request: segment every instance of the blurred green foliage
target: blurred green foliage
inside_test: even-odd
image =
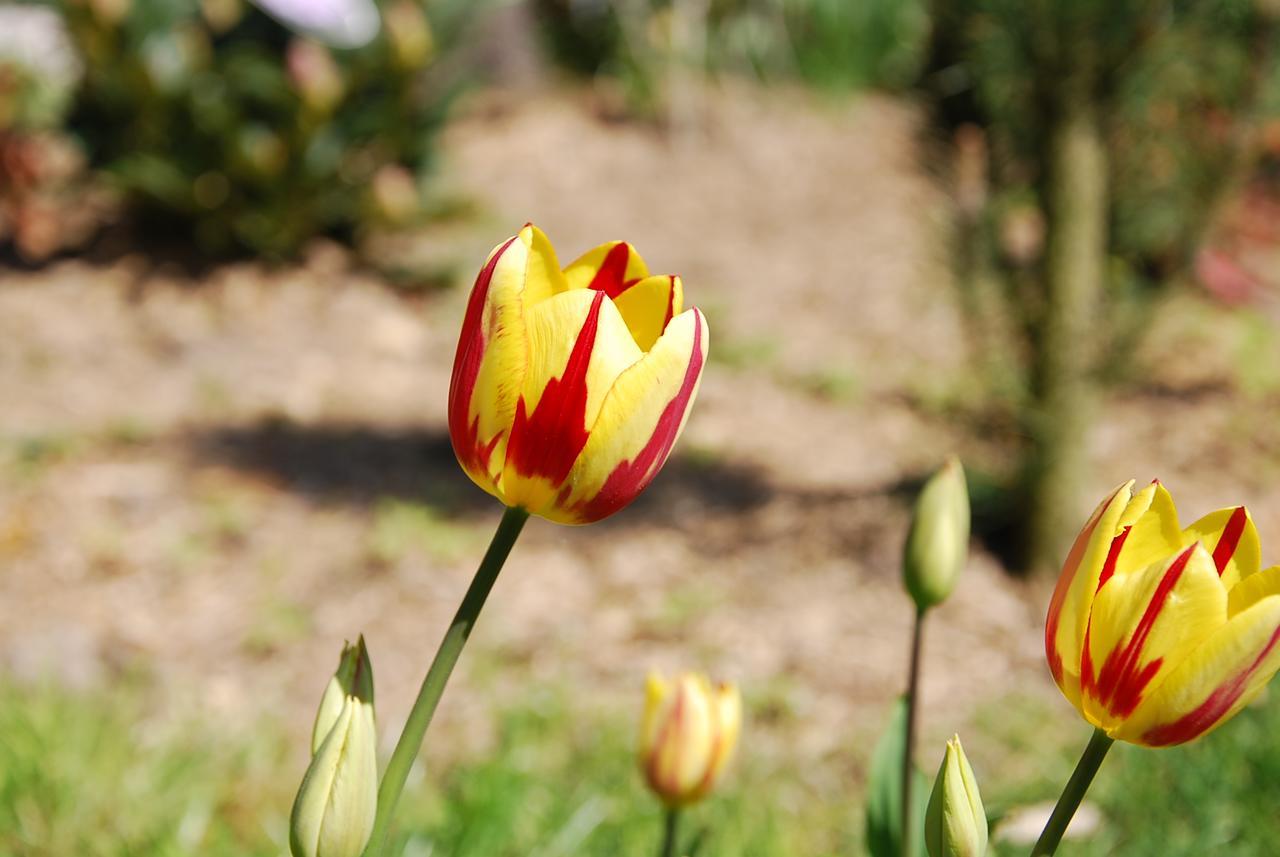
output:
[[[737,72],[768,81],[797,80],[823,88],[842,90],[875,87],[899,89],[914,83],[926,55],[929,21],[925,0],[594,0],[533,0],[549,52],[561,66],[573,72],[617,81],[634,108],[650,109],[669,95],[670,69],[683,67],[696,73]]]
[[[422,215],[424,190],[434,161],[436,136],[459,82],[442,72],[442,50],[455,44],[470,3],[388,0],[380,5],[384,25],[370,45],[341,51],[291,33],[243,0],[141,0],[61,2],[73,40],[87,67],[70,127],[83,140],[92,163],[105,170],[132,205],[145,229],[193,237],[206,253],[246,250],[272,257],[290,256],[309,237],[323,233],[349,236],[364,224],[402,224]]]

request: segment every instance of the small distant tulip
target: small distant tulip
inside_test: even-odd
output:
[[[319,42],[304,38],[293,38],[286,47],[286,67],[292,85],[306,106],[317,113],[327,113],[334,109],[343,97],[345,86],[342,72],[329,49]]]
[[[372,672],[362,637],[357,645],[344,647],[338,671],[326,687],[317,716],[312,739],[313,756],[294,803],[290,828],[290,846],[293,857],[359,857],[369,841],[377,808],[376,728],[374,718]]]
[[[387,33],[396,63],[403,69],[416,69],[430,60],[435,49],[434,35],[427,17],[419,0],[398,0],[383,9]]]
[[[449,398],[449,428],[454,449],[464,470],[478,485],[506,504],[560,523],[581,524],[600,520],[630,504],[660,471],[682,429],[698,388],[708,349],[707,323],[697,308],[682,312],[683,289],[679,276],[653,276],[632,246],[616,241],[591,250],[562,270],[548,238],[529,224],[491,253],[472,290],[457,350]]]
[[[686,673],[672,683],[655,674],[648,678],[646,704],[640,742],[639,762],[649,786],[668,807],[677,808],[699,801],[712,791],[734,752],[741,726],[741,700],[737,688],[729,683],[713,687],[704,676]]]
[[[970,528],[970,510],[964,470],[958,459],[952,458],[928,480],[919,496],[904,551],[904,579],[908,590],[920,611],[926,610],[944,601],[952,593],[967,559]]]
[[[925,842],[930,857],[984,857],[988,842],[988,825],[977,781],[957,735],[947,742],[944,758],[938,773],[926,812],[925,823]]]
[[[1221,725],[1261,692],[1280,667],[1280,565],[1260,571],[1260,540],[1244,506],[1215,511],[1182,529],[1171,496],[1158,481],[1133,494],[1132,481],[1115,490],[1093,513],[1070,551],[1051,601],[1046,621],[1046,653],[1051,672],[1063,694],[1089,722],[1113,738],[1147,746],[1177,745],[1194,739]]]

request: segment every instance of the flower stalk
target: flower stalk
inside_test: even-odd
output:
[[[508,507],[429,668],[383,777],[378,794],[378,808],[371,839],[363,857],[378,857],[382,852],[396,806],[448,680],[493,586],[529,515],[523,508]]]
[[[906,699],[906,725],[902,766],[902,824],[901,845],[902,855],[911,855],[913,825],[915,820],[913,810],[914,755],[915,751],[918,691],[921,653],[923,641],[923,631],[926,609],[920,608],[915,613]]]
[[[1070,822],[1114,741],[1102,729],[1095,729],[1090,741],[1058,800],[1053,812],[1032,852],[1032,857],[1054,854]]]
[[[664,817],[664,834],[659,857],[680,857],[677,851],[678,834],[680,815],[680,811],[677,807],[667,808]]]

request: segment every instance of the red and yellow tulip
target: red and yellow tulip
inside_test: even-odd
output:
[[[731,758],[740,733],[742,716],[739,690],[732,684],[712,685],[705,676],[686,672],[672,682],[652,673],[647,681],[646,702],[639,746],[640,766],[651,789],[668,807],[677,808],[699,801],[712,791]]]
[[[1158,481],[1133,494],[1131,481],[1114,492],[1095,511],[1073,544],[1052,598],[1046,622],[1046,650],[1051,672],[1064,695],[1088,721],[1112,737],[1145,746],[1169,746],[1196,739],[1229,719],[1261,691],[1280,666],[1280,565],[1260,571],[1260,542],[1250,516],[1243,506],[1214,511],[1183,529],[1169,493]]]
[[[579,524],[600,520],[631,503],[661,469],[683,427],[698,388],[708,349],[707,320],[696,308],[682,312],[683,288],[679,276],[652,275],[632,245],[616,241],[594,248],[562,270],[550,241],[538,228],[528,225],[492,251],[473,288],[457,349],[449,398],[450,435],[459,461],[473,481],[503,502],[560,523]]]

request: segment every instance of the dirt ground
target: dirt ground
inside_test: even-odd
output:
[[[677,456],[638,504],[604,524],[576,530],[532,521],[502,577],[443,708],[441,729],[471,739],[484,698],[515,698],[534,682],[591,691],[583,705],[631,705],[646,669],[696,666],[739,681],[754,700],[780,699],[800,723],[804,751],[822,755],[878,723],[902,679],[911,612],[896,579],[911,484],[953,450],[998,464],[1003,450],[920,400],[963,384],[963,336],[940,245],[948,204],[921,164],[916,114],[905,104],[870,97],[840,107],[778,92],[716,98],[704,132],[674,144],[649,127],[600,121],[576,97],[556,96],[465,115],[447,135],[445,182],[482,205],[485,222],[452,235],[446,251],[474,270],[488,248],[531,219],[546,230],[567,260],[593,244],[623,236],[636,244],[655,271],[677,271],[712,322],[712,362]],[[266,712],[303,731],[342,640],[364,630],[376,661],[382,722],[397,725],[501,511],[456,468],[447,437],[444,399],[466,288],[410,296],[389,289],[336,246],[319,242],[302,264],[278,270],[243,262],[197,273],[133,253],[106,261],[63,260],[38,271],[5,271],[0,288],[0,649],[11,671],[89,685],[147,674],[160,709],[235,717]],[[1129,477],[1165,479],[1190,516],[1239,500],[1251,504],[1266,545],[1280,530],[1275,392],[1242,398],[1229,376],[1238,355],[1195,310],[1172,316],[1149,357],[1169,371],[1104,408],[1094,434],[1096,494]],[[980,703],[1008,693],[1056,695],[1042,661],[1041,626],[1049,583],[1013,584],[977,543],[970,569],[929,629],[923,693],[927,729],[950,732]]]

